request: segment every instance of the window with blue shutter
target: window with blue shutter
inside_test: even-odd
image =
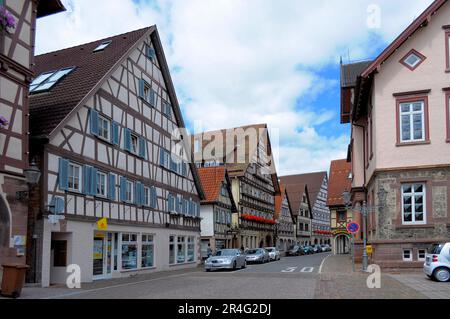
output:
[[[137,205],[141,205],[142,200],[141,199],[141,185],[143,185],[139,182],[136,182],[135,185],[135,189],[134,194],[135,192],[134,203]]]
[[[132,151],[131,142],[131,130],[127,128],[125,128],[124,131],[124,149],[130,152]]]
[[[84,165],[83,168],[83,190],[84,194],[91,195],[91,180],[90,182],[91,175],[90,166]]]
[[[108,199],[113,200],[115,200],[116,194],[115,195],[116,185],[116,176],[113,174],[109,173],[108,176]]]
[[[50,212],[54,214],[64,214],[65,210],[65,202],[63,198],[54,196],[52,199],[52,200],[50,204]]]
[[[58,171],[59,186],[60,190],[68,190],[68,171],[69,161],[65,159],[61,158],[59,158],[59,173]]]
[[[156,59],[156,53],[155,49],[148,45],[146,45],[146,54],[148,58],[154,62]]]
[[[90,195],[95,196],[97,195],[97,169],[93,167],[91,167],[90,170]]]
[[[113,121],[112,120],[111,127],[111,142],[115,145],[119,145],[119,125],[117,122]]]
[[[139,97],[145,100],[146,99],[145,94],[145,81],[142,79],[140,79],[139,82]]]
[[[187,164],[185,163],[180,164],[182,165],[182,176],[185,176],[186,178],[187,174]]]
[[[99,131],[99,127],[98,124],[99,122],[98,113],[96,110],[92,109],[90,111],[90,126],[91,134],[96,135],[98,135]]]
[[[160,165],[164,167],[166,167],[165,158],[166,160],[166,150],[162,148],[160,148]]]
[[[139,156],[143,158],[146,158],[146,141],[143,137],[139,137]]]
[[[149,102],[151,106],[156,107],[156,96],[157,98],[156,92],[152,89],[150,89],[150,93]]]
[[[126,202],[126,178],[125,178],[121,176],[120,179],[120,201]]]

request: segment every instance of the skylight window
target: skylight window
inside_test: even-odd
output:
[[[113,41],[106,41],[102,43],[95,49],[94,50],[93,52],[97,52],[102,51],[109,46],[112,42]]]
[[[51,89],[55,84],[68,74],[74,70],[74,66],[69,68],[64,68],[56,71],[43,73],[33,80],[30,86],[30,93],[37,93],[47,91]]]

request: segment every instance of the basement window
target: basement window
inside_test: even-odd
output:
[[[108,47],[112,42],[113,41],[104,41],[106,42],[102,42],[99,46],[95,48],[93,52],[97,52],[102,51]]]

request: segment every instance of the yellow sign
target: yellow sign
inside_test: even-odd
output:
[[[373,247],[371,245],[367,245],[369,246],[366,246],[366,250],[367,254],[372,254],[373,252]]]
[[[108,225],[107,218],[103,218],[97,221],[97,226],[99,230],[103,230],[104,231],[108,229]]]

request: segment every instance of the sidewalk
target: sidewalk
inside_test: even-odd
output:
[[[415,290],[405,285],[386,274],[381,273],[381,289],[370,289],[367,285],[367,279],[370,274],[366,274],[359,271],[362,265],[355,265],[356,272],[352,272],[352,262],[350,256],[346,255],[331,255],[325,261],[322,267],[322,271],[316,285],[315,295],[315,299],[421,299],[428,298]]]

